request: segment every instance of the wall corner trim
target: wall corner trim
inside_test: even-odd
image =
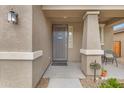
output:
[[[100,57],[100,55],[104,55],[104,50],[97,50],[89,49],[91,50],[87,49],[80,49],[80,53],[86,55],[95,55],[93,56],[97,55],[95,56],[99,55]]]
[[[0,52],[0,60],[36,60],[34,59],[38,58],[43,55],[43,51],[41,50],[37,50],[39,51],[29,52]]]

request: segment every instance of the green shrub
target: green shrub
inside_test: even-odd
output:
[[[116,80],[118,79],[112,78],[109,79],[102,83],[101,84],[99,87],[102,88],[122,88],[122,85]]]

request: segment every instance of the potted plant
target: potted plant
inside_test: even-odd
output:
[[[106,70],[103,68],[102,67],[101,73],[101,77],[106,77],[107,75],[107,70]]]
[[[101,66],[98,62],[97,64],[95,59],[95,62],[94,62],[90,64],[90,68],[94,70],[94,83],[96,80],[96,70],[98,70],[102,67]]]

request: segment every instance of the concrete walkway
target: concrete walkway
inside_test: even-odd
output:
[[[69,79],[65,78],[67,79],[63,78],[51,78],[49,84],[48,83],[48,88],[82,88],[82,86],[79,80],[80,79],[70,79],[72,78]]]
[[[85,78],[85,77],[81,71],[80,68],[80,63],[68,63],[68,65],[66,66],[50,66],[44,76],[44,78],[50,78],[50,80],[48,86],[50,88],[81,88],[82,86],[79,79],[81,78]]]

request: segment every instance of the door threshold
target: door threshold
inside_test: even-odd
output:
[[[67,66],[67,62],[53,62],[52,65],[55,66]]]

